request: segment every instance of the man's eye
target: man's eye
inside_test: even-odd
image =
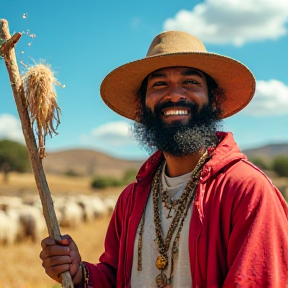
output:
[[[186,80],[182,83],[187,84],[193,84],[197,85],[201,84],[197,81],[192,79],[188,79]]]
[[[155,82],[152,86],[154,87],[157,86],[165,86],[166,84],[167,83],[160,81]]]

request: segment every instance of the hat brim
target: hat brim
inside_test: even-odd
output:
[[[136,120],[137,112],[139,108],[139,97],[137,94],[140,88],[141,84],[145,77],[154,71],[164,67],[181,66],[196,68],[210,75],[216,82],[219,88],[224,89],[226,98],[221,107],[222,111],[221,118],[226,118],[236,113],[245,107],[251,100],[255,91],[255,78],[249,69],[241,63],[231,58],[213,53],[191,52],[186,52],[182,53],[171,53],[159,56],[153,56],[127,63],[110,72],[104,79],[101,84],[100,93],[103,100],[108,106],[117,113],[129,119]]]

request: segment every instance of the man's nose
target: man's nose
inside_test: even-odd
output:
[[[165,97],[165,101],[168,102],[175,102],[175,103],[180,101],[184,101],[186,100],[186,96],[185,93],[182,88],[183,87],[177,87],[170,88],[166,95]]]

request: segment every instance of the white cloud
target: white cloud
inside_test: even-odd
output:
[[[253,99],[243,111],[243,113],[248,114],[252,116],[278,116],[288,114],[288,86],[281,82],[277,80],[271,79],[273,80],[265,81],[261,80],[257,82],[255,95]]]
[[[18,142],[24,143],[24,138],[23,133],[21,127],[20,120],[14,116],[9,114],[4,114],[0,115],[0,139],[6,139]]]
[[[117,147],[132,144],[130,143],[134,141],[130,132],[130,127],[128,123],[124,121],[119,121],[113,122],[106,123],[94,129],[87,134],[81,135],[81,141],[85,144],[90,144],[90,145],[95,143],[96,146],[101,146],[109,144],[111,146]]]
[[[288,0],[207,0],[195,6],[192,11],[181,10],[176,14],[174,18],[170,18],[165,21],[163,26],[164,30],[181,30],[192,34],[201,39],[204,43],[221,44],[232,43],[233,45],[240,46],[247,42],[251,42],[270,39],[269,40],[276,39],[287,34],[287,28],[288,12]]]
[[[92,148],[114,156],[126,159],[142,159],[147,156],[147,152],[140,149],[137,142],[133,137],[131,130],[131,122],[123,121],[117,121],[113,122],[109,122],[97,127],[86,134],[80,135],[80,141],[83,146],[90,147]]]

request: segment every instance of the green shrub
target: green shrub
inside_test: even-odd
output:
[[[255,158],[251,158],[250,161],[256,166],[263,170],[270,170],[270,168],[266,161],[265,162],[262,158],[258,157],[253,157]]]
[[[66,176],[72,177],[76,177],[81,176],[80,174],[75,171],[71,169],[67,170],[64,174]]]
[[[92,188],[99,188],[97,189],[103,188],[114,187],[123,186],[128,184],[134,181],[137,174],[137,170],[135,169],[130,169],[125,172],[122,179],[120,180],[115,178],[109,177],[96,177],[92,180],[91,185]]]
[[[115,187],[123,185],[123,182],[120,180],[114,178],[108,177],[96,177],[92,180],[91,185],[91,187],[94,188],[102,188]]]
[[[279,176],[284,177],[288,177],[288,157],[283,155],[279,155],[281,156],[277,156],[273,161],[272,166],[273,169]]]

